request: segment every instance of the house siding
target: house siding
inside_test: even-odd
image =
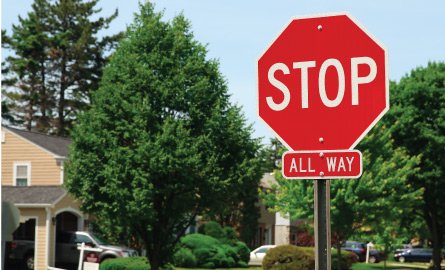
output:
[[[13,185],[14,181],[13,177],[14,173],[14,163],[21,162],[29,162],[31,165],[31,186],[42,185],[60,185],[61,167],[58,165],[54,154],[44,150],[38,146],[32,143],[27,141],[6,129],[2,129],[5,133],[5,140],[2,144],[2,185]]]

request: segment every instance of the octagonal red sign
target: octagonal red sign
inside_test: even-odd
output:
[[[339,150],[352,149],[378,121],[389,108],[389,95],[387,69],[387,56],[384,48],[347,14],[337,14],[328,16],[296,18],[291,21],[258,60],[258,80],[259,116],[275,133],[280,140],[291,150]]]

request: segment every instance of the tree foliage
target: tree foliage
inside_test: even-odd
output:
[[[18,25],[13,25],[11,37],[2,30],[3,42],[3,47],[11,51],[11,55],[7,57],[5,65],[5,75],[2,79],[5,86],[4,91],[11,117],[16,123],[22,122],[27,129],[67,136],[72,125],[79,113],[87,109],[90,103],[91,93],[97,89],[104,65],[111,49],[121,35],[98,37],[99,31],[108,28],[109,23],[117,16],[117,11],[109,17],[101,17],[95,18],[101,10],[95,8],[98,1],[66,0],[55,1],[43,0],[35,0],[32,5],[32,9],[25,18],[19,17]]]
[[[333,243],[339,249],[342,242],[353,237],[371,239],[385,245],[390,245],[394,241],[405,236],[400,228],[404,221],[406,216],[410,215],[418,202],[420,191],[408,183],[408,178],[415,173],[419,158],[409,156],[403,148],[395,148],[390,131],[385,125],[379,124],[357,147],[362,150],[363,158],[363,174],[359,179],[343,180],[331,180],[331,227]],[[280,212],[289,213],[292,218],[313,218],[313,206],[314,186],[313,181],[301,180],[284,180],[280,173],[275,174],[279,184],[274,190],[267,192],[262,195],[267,205]],[[375,236],[385,232],[389,237],[383,239]]]
[[[93,213],[107,225],[110,233],[116,228],[134,236],[142,242],[147,252],[152,269],[156,270],[170,259],[176,244],[188,226],[194,222],[196,215],[216,209],[227,203],[227,198],[238,198],[249,191],[243,190],[259,180],[255,171],[259,146],[258,141],[250,138],[250,130],[241,114],[240,109],[230,104],[225,81],[219,71],[217,62],[206,58],[206,48],[195,40],[187,20],[181,14],[168,22],[162,21],[162,14],[154,12],[152,4],[148,2],[140,5],[140,10],[105,70],[100,88],[94,95],[91,109],[82,116],[74,129],[66,186],[81,202],[85,211]],[[236,185],[241,189],[233,195]]]
[[[392,91],[393,107],[388,121],[391,125],[394,138],[397,144],[406,148],[410,155],[420,155],[421,159],[418,172],[409,178],[408,184],[414,187],[422,189],[422,204],[415,212],[423,217],[428,227],[434,250],[434,259],[435,269],[440,269],[440,251],[444,244],[445,224],[445,163],[444,159],[445,139],[445,63],[430,63],[425,67],[415,69],[409,74],[401,79],[399,83],[392,83]]]

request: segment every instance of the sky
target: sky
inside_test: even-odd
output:
[[[422,1],[404,0],[331,0],[327,1],[315,0],[273,0],[156,0],[155,11],[163,11],[166,21],[181,13],[190,21],[196,40],[207,45],[209,58],[219,59],[220,69],[227,81],[232,102],[242,107],[248,124],[252,124],[254,130],[253,137],[262,137],[265,144],[274,134],[257,116],[257,86],[256,71],[258,58],[290,21],[293,17],[342,12],[346,12],[356,19],[362,26],[385,46],[388,52],[389,79],[397,81],[416,67],[426,66],[429,61],[445,61],[445,0],[426,0]],[[133,15],[138,9],[138,0],[101,0],[98,5],[102,10],[101,14],[105,16],[118,9],[120,15],[112,23],[108,33],[113,33],[124,30],[133,20]],[[18,15],[25,16],[31,7],[32,0],[2,0],[2,9],[1,14],[2,28],[10,32],[11,26],[18,21]]]

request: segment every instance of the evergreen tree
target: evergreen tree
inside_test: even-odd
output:
[[[38,124],[43,125],[42,129],[48,127],[47,107],[51,102],[46,92],[45,79],[46,81],[46,67],[48,43],[47,22],[48,2],[45,0],[36,0],[26,18],[19,17],[19,24],[13,26],[13,33],[11,37],[7,37],[6,32],[2,31],[3,41],[3,47],[12,49],[15,54],[6,58],[4,85],[9,86],[4,93],[7,102],[11,111],[12,118],[22,122],[27,130],[30,130]]]
[[[57,135],[67,136],[79,113],[89,109],[91,94],[98,88],[98,84],[102,75],[102,70],[106,62],[107,51],[114,47],[121,35],[106,36],[100,39],[97,34],[101,30],[108,28],[109,24],[117,15],[117,10],[110,17],[100,17],[95,20],[91,18],[101,11],[95,7],[99,0],[84,1],[80,0],[58,0],[50,7],[49,30],[51,34],[49,54],[50,62],[48,68],[52,76],[49,83],[56,93],[55,125]]]
[[[258,142],[250,138],[250,129],[245,125],[239,109],[230,104],[225,81],[219,72],[217,61],[206,59],[206,49],[194,39],[188,22],[181,16],[177,16],[170,22],[162,22],[162,14],[155,13],[152,5],[148,2],[141,6],[133,24],[127,29],[127,38],[122,41],[105,70],[99,89],[94,95],[91,109],[82,116],[73,131],[73,140],[69,158],[66,187],[82,202],[84,210],[96,215],[110,231],[117,229],[133,235],[142,242],[153,270],[157,270],[169,260],[176,244],[189,225],[195,221],[196,216],[225,202],[220,199],[230,195],[236,180],[240,183],[258,181],[250,166],[255,164]]]
[[[117,16],[117,11],[109,17],[101,17],[96,20],[91,20],[100,10],[94,9],[98,1],[64,0],[57,1],[35,0],[30,11],[25,18],[19,17],[19,24],[13,25],[11,37],[2,31],[4,39],[4,47],[12,51],[12,56],[8,57],[5,64],[4,85],[5,102],[9,104],[10,113],[15,120],[24,124],[26,129],[33,130],[67,136],[72,125],[79,113],[86,110],[89,106],[91,93],[97,89],[103,67],[110,52],[120,35],[106,36],[102,38],[98,38],[98,32],[108,27],[109,23]]]

